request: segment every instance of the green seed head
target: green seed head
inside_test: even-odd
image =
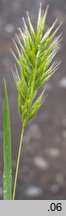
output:
[[[14,42],[15,48],[16,53],[12,51],[12,53],[15,59],[15,70],[13,73],[13,75],[18,93],[18,107],[19,111],[22,121],[23,125],[25,126],[36,114],[43,102],[43,100],[44,90],[38,97],[37,95],[38,89],[44,85],[57,69],[60,63],[61,62],[54,61],[54,59],[56,55],[60,48],[61,33],[58,37],[57,34],[58,30],[60,26],[56,27],[57,23],[57,18],[56,20],[50,28],[44,33],[45,24],[48,10],[48,6],[45,12],[42,12],[41,7],[40,5],[40,7],[38,17],[36,32],[35,32],[28,13],[27,14],[28,23],[26,25],[26,23],[23,17],[23,20],[24,26],[22,31],[22,28],[19,28],[19,35],[16,34],[16,39],[12,41]]]

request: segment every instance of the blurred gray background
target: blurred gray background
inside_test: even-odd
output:
[[[66,0],[42,0],[42,8],[44,9],[49,2],[49,6],[50,4],[46,25],[46,27],[51,26],[55,19],[58,17],[58,24],[63,20],[63,24],[60,31],[63,32],[63,38],[62,47],[60,52],[58,56],[62,61],[61,65],[58,70],[50,80],[47,84],[46,89],[46,93],[48,96],[34,120],[30,122],[26,128],[23,145],[23,152],[21,158],[19,173],[17,188],[16,199],[26,200],[27,199],[44,199],[42,200],[51,199],[66,199]],[[3,79],[5,76],[7,83],[10,108],[11,118],[12,140],[12,144],[13,158],[12,162],[13,174],[13,181],[14,179],[16,160],[17,154],[20,136],[21,128],[21,121],[19,117],[17,105],[17,94],[13,78],[11,72],[11,68],[13,63],[12,58],[10,54],[10,47],[12,47],[12,39],[17,29],[22,23],[22,16],[26,17],[26,11],[29,11],[32,21],[34,26],[36,26],[38,12],[40,1],[38,0],[0,0],[0,199],[2,199],[2,182],[3,154],[3,109]]]

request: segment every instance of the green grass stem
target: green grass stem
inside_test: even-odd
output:
[[[16,195],[16,191],[17,181],[19,168],[20,158],[22,150],[23,136],[24,132],[24,128],[23,126],[21,134],[19,147],[18,154],[16,167],[15,178],[14,182],[13,195],[13,200],[14,200]]]

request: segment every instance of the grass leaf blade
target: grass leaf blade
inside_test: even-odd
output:
[[[10,116],[9,109],[8,98],[7,91],[6,82],[4,79],[4,123],[3,127],[4,126],[3,130],[5,131],[3,131],[4,139],[3,154],[4,161],[4,165],[3,178],[3,192],[4,200],[11,200],[12,196],[12,177],[11,162],[11,136],[10,121]]]

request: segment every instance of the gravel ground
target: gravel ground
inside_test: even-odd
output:
[[[59,55],[58,56],[62,61],[61,65],[59,69],[51,79],[48,83],[46,88],[46,92],[48,96],[40,110],[37,116],[34,120],[30,122],[26,128],[23,145],[23,153],[21,159],[17,188],[16,199],[26,200],[27,199],[42,199],[40,200],[66,199],[66,69],[66,9],[66,0],[43,0],[42,3],[44,9],[49,2],[50,6],[46,26],[47,27],[51,25],[54,20],[58,17],[58,23],[63,22],[61,29],[63,33],[63,44]],[[17,30],[17,27],[21,25],[22,21],[21,22],[22,16],[26,15],[26,10],[29,10],[32,21],[35,27],[37,17],[37,13],[39,6],[39,0],[7,0],[0,0],[0,199],[2,199],[2,174],[3,162],[2,155],[3,133],[2,134],[3,126],[3,78],[5,77],[7,81],[8,90],[10,107],[11,117],[12,139],[13,159],[12,163],[13,171],[13,179],[14,179],[16,160],[20,135],[21,127],[21,122],[18,114],[17,105],[17,94],[12,75],[11,73],[12,59],[10,55],[10,47],[12,47],[12,38]]]

